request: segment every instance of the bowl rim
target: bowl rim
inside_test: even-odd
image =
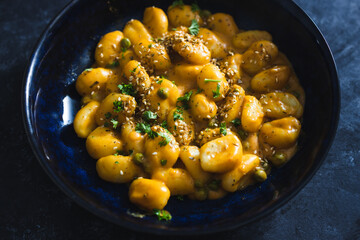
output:
[[[187,230],[183,228],[177,229],[167,229],[150,227],[145,225],[140,228],[136,225],[121,219],[116,219],[108,215],[80,197],[56,175],[47,162],[46,158],[36,144],[36,138],[34,132],[35,124],[31,116],[31,105],[29,96],[31,83],[36,70],[35,67],[42,48],[51,31],[64,20],[69,10],[82,0],[72,0],[59,11],[46,27],[34,47],[26,68],[23,79],[21,98],[22,116],[26,134],[33,152],[43,169],[54,183],[71,199],[80,206],[95,215],[109,222],[132,230],[138,232],[150,233],[160,235],[200,235],[221,232],[235,229],[260,219],[268,215],[281,207],[295,196],[312,178],[318,170],[324,161],[336,135],[339,119],[341,103],[339,81],[336,64],[333,55],[327,42],[318,27],[303,9],[298,4],[293,1],[289,1],[273,0],[283,7],[283,10],[288,12],[305,27],[316,40],[323,55],[329,70],[330,78],[332,81],[334,99],[333,112],[331,119],[330,128],[327,136],[329,140],[327,144],[323,149],[322,155],[315,163],[311,171],[306,174],[301,181],[291,192],[279,199],[270,207],[264,210],[255,216],[241,222],[226,226],[222,225],[215,228],[206,228]],[[291,13],[289,9],[293,9]]]

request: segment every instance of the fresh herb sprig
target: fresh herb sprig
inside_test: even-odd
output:
[[[134,85],[128,84],[119,84],[118,87],[120,91],[120,93],[128,95],[133,96],[137,93],[136,92],[133,86]]]
[[[184,94],[186,95],[183,96],[178,98],[177,101],[182,103],[185,109],[189,109],[189,101],[193,93],[192,89],[191,91],[190,91]]]
[[[118,113],[124,110],[124,105],[123,101],[121,101],[115,100],[113,103],[113,109],[115,113]]]
[[[155,120],[156,120],[158,116],[157,115],[157,114],[151,111],[145,111],[143,114],[143,119],[148,122],[148,121]]]
[[[199,25],[197,20],[195,19],[193,19],[189,28],[188,29],[190,34],[195,36],[198,35],[200,26]]]
[[[218,82],[217,86],[216,91],[212,91],[213,93],[213,97],[216,98],[220,96],[220,85]]]
[[[166,210],[153,209],[153,212],[157,217],[159,221],[165,220],[163,221],[170,221],[172,218],[171,214]]]
[[[223,121],[220,125],[220,133],[224,136],[228,135],[227,134],[226,123],[224,122]]]
[[[204,81],[205,83],[212,82],[221,82],[221,80],[215,79],[209,79],[205,78]]]

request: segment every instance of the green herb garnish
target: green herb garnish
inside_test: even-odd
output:
[[[167,122],[165,119],[161,124],[161,126],[162,128],[167,129],[168,127]]]
[[[158,136],[158,133],[154,131],[151,130],[150,124],[146,123],[137,123],[136,128],[135,126],[135,131],[143,134],[148,134],[149,138],[153,139]]]
[[[224,136],[228,135],[227,134],[226,123],[224,122],[223,121],[220,125],[220,133]]]
[[[109,121],[113,124],[113,128],[116,129],[119,123],[117,120],[113,119],[112,119]]]
[[[110,112],[109,112],[105,113],[106,120],[107,119],[111,118],[111,116],[112,116]]]
[[[218,82],[216,91],[212,91],[213,93],[213,97],[216,98],[220,96],[220,85]]]
[[[119,164],[119,161],[115,161],[115,164]],[[117,156],[116,154],[115,156]]]
[[[174,110],[173,117],[174,121],[179,120],[184,120],[183,115],[182,117],[183,111],[182,109],[178,107],[175,111]]]
[[[237,128],[237,126],[241,126],[241,120],[239,118],[236,118],[230,122],[235,125]]]
[[[134,85],[128,84],[119,84],[118,87],[119,88],[121,93],[124,94],[134,96],[135,94],[135,90],[133,86]]]
[[[178,98],[177,100],[178,102],[182,102],[184,106],[185,109],[189,109],[189,107],[188,103],[193,92],[194,91],[189,91],[187,94],[186,92],[184,96]]]
[[[135,72],[139,66],[141,64],[138,64],[133,70],[129,70],[130,72],[135,73]]]
[[[161,133],[157,133],[157,135],[162,137],[162,139],[159,143],[160,146],[162,147],[167,145],[171,140],[171,138],[168,133],[160,132]]]
[[[84,70],[84,72],[88,72],[94,69],[92,68],[88,68]]]
[[[190,27],[188,28],[189,32],[191,35],[195,35],[196,36],[199,32],[199,25],[197,20],[193,19]]]
[[[113,108],[115,113],[118,113],[124,110],[124,106],[123,101],[118,101],[116,99],[113,103]]]
[[[153,209],[153,212],[157,217],[159,221],[163,220],[166,221],[170,221],[172,218],[171,214],[166,210]]]
[[[136,132],[140,133],[145,134],[151,131],[151,128],[149,124],[147,123],[137,123],[135,129]]]
[[[221,82],[221,80],[213,79],[206,79],[206,77],[204,81],[205,83],[212,82]]]
[[[167,164],[167,160],[166,159],[162,159],[161,161],[160,159],[160,163],[163,167],[164,166]]]
[[[157,119],[157,114],[151,111],[145,111],[143,114],[143,119],[146,121],[148,121]]]

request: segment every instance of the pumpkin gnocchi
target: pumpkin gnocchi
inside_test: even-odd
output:
[[[271,34],[263,30],[240,30],[232,16],[225,13],[213,13],[199,8],[198,4],[186,5],[181,1],[176,1],[166,10],[155,7],[146,7],[142,21],[130,20],[122,31],[116,30],[104,35],[96,46],[94,64],[79,75],[75,85],[84,105],[79,110],[74,120],[74,129],[79,138],[86,138],[86,148],[89,155],[96,160],[96,170],[101,179],[114,183],[129,183],[129,200],[141,209],[154,212],[161,219],[171,220],[169,213],[164,209],[170,197],[181,197],[185,195],[194,200],[218,199],[231,192],[240,191],[253,183],[265,181],[273,166],[278,167],[290,160],[296,152],[297,142],[301,129],[301,119],[304,110],[305,94],[289,61],[273,42]]]

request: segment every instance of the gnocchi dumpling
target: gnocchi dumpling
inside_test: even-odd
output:
[[[167,187],[164,182],[158,180],[141,178],[136,178],[131,184],[129,188],[129,198],[131,202],[146,210],[152,211],[155,209],[163,209],[166,205],[170,197],[170,191]]]
[[[242,155],[242,145],[239,139],[234,135],[226,135],[228,136],[221,137],[211,141],[203,145],[200,149],[200,161],[202,169],[208,172],[217,173],[223,173],[228,171],[234,168],[239,160],[241,159]]]

